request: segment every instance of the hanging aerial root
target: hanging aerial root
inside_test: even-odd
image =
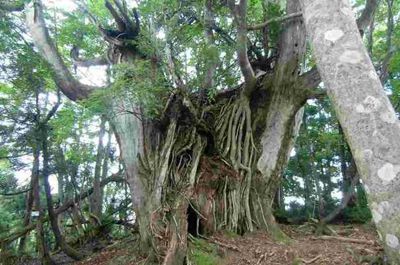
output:
[[[251,216],[250,201],[250,190],[255,167],[256,157],[256,151],[251,124],[251,111],[248,99],[244,97],[225,104],[221,109],[216,120],[216,131],[218,146],[223,158],[227,159],[236,172],[242,176],[242,183],[238,183],[235,191],[229,191],[229,196],[224,194],[224,202],[228,197],[230,201],[229,205],[229,209],[224,211],[230,211],[231,221],[228,227],[234,230],[238,229],[240,218],[244,218],[246,230],[253,231],[253,221]]]

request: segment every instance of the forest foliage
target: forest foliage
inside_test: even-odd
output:
[[[104,120],[107,111],[105,107],[111,98],[124,97],[141,106],[145,119],[161,119],[171,92],[178,89],[173,83],[184,82],[186,94],[200,94],[204,86],[204,81],[208,68],[215,68],[214,83],[207,91],[207,99],[212,102],[222,90],[239,86],[243,80],[237,60],[235,36],[236,31],[228,8],[216,4],[214,12],[217,16],[215,27],[214,43],[210,44],[204,36],[204,1],[184,1],[154,0],[140,1],[137,9],[142,19],[140,38],[131,40],[142,56],[152,60],[99,67],[91,72],[77,66],[71,56],[73,48],[83,58],[99,57],[109,52],[98,29],[99,25],[110,31],[115,24],[103,0],[71,1],[72,11],[46,1],[46,23],[62,57],[75,76],[89,84],[102,80],[103,87],[112,86],[94,92],[91,97],[78,103],[68,100],[60,91],[53,79],[53,70],[36,51],[24,25],[24,15],[17,12],[0,12],[0,251],[15,256],[36,255],[36,233],[29,233],[24,247],[20,245],[21,240],[14,240],[2,245],[2,242],[25,227],[24,218],[27,213],[28,194],[32,188],[30,181],[33,174],[34,154],[44,125],[48,129],[49,163],[49,176],[55,209],[72,199],[82,196],[92,188],[96,176],[103,180],[115,176],[122,178],[123,166],[119,158],[120,152],[111,124]],[[352,186],[352,180],[357,175],[351,153],[329,99],[322,97],[307,101],[301,127],[278,193],[274,201],[274,215],[278,221],[294,224],[304,223],[314,219],[321,220],[341,205],[343,197],[351,191],[352,195],[346,207],[330,222],[345,223],[369,223],[371,218],[365,193],[359,181]],[[61,229],[68,241],[77,244],[93,236],[99,236],[100,245],[108,240],[130,236],[133,219],[127,182],[120,181],[101,186],[101,216],[93,217],[91,195],[78,202],[77,207],[60,214]],[[400,110],[400,1],[382,0],[370,26],[364,33],[364,43],[379,74],[384,75],[384,88],[398,114]],[[283,24],[274,20],[268,27],[268,47],[261,47],[265,32],[259,30],[248,33],[249,58],[253,61],[274,58]],[[250,0],[248,4],[247,23],[253,25],[285,15],[285,7],[281,1]],[[309,46],[301,64],[304,72],[316,66]],[[49,223],[44,222],[44,232],[51,249],[57,248]],[[358,0],[353,3],[353,10],[359,15],[366,1]],[[44,187],[40,185],[40,200],[44,206],[46,199]],[[168,74],[171,62],[175,65],[175,78]],[[194,260],[202,258],[201,253],[193,252]],[[192,244],[201,244],[200,239]],[[261,69],[266,73],[272,69]],[[39,164],[43,168],[43,157]],[[31,209],[32,214],[39,209]]]

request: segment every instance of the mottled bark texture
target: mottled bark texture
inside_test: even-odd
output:
[[[373,215],[374,221],[384,245],[385,251],[391,264],[400,264],[400,176],[400,139],[399,135],[400,125],[392,106],[385,93],[361,39],[351,7],[348,0],[302,0],[304,19],[311,40],[319,71],[332,101],[339,120],[349,144],[357,166],[358,171],[363,181]]]

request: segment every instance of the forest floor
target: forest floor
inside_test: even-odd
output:
[[[383,264],[379,260],[382,255],[382,249],[377,240],[377,235],[374,228],[369,225],[356,225],[348,226],[338,225],[330,226],[339,234],[334,237],[316,236],[305,226],[286,226],[281,227],[292,240],[291,244],[280,244],[272,241],[265,233],[257,232],[241,236],[226,234],[222,234],[203,240],[192,238],[189,256],[192,264],[207,265],[247,265],[279,265],[283,264],[292,265],[310,264],[327,265]],[[133,246],[126,242],[116,243],[84,261],[78,262],[73,265],[111,265],[118,264],[125,265],[141,264],[131,260],[130,252]]]

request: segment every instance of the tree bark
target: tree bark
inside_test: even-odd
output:
[[[32,168],[32,170],[30,188],[31,188],[26,195],[25,201],[26,200],[25,206],[26,205],[25,213],[24,217],[23,224],[24,227],[29,225],[31,221],[31,217],[34,200],[33,187],[33,180],[34,178],[33,173],[36,166],[34,162],[34,164]],[[20,253],[24,252],[25,247],[26,243],[26,240],[27,234],[20,238],[18,250]]]
[[[279,49],[280,53],[277,62],[277,66],[270,81],[264,83],[264,87],[268,89],[268,97],[263,104],[263,108],[264,113],[255,113],[255,121],[261,119],[265,119],[261,124],[264,126],[260,128],[255,128],[256,133],[262,130],[262,136],[259,142],[262,149],[262,153],[257,163],[257,168],[261,173],[262,176],[256,185],[258,198],[262,193],[265,201],[261,204],[267,217],[262,217],[257,218],[269,232],[275,233],[278,238],[284,237],[277,227],[272,214],[272,205],[273,199],[280,185],[282,172],[287,163],[290,152],[293,146],[299,130],[303,115],[303,111],[302,107],[306,101],[307,97],[299,81],[299,77],[301,73],[300,67],[300,63],[306,51],[305,32],[304,26],[298,17],[288,21],[287,20],[279,41]],[[300,11],[299,1],[289,0],[286,5],[286,11],[288,15],[296,13]],[[261,209],[257,209],[256,213],[262,213]]]
[[[51,189],[50,184],[48,179],[50,174],[49,167],[49,163],[50,157],[48,147],[48,127],[47,120],[45,124],[41,124],[40,129],[42,150],[43,160],[43,170],[42,168],[43,175],[44,185],[48,211],[50,224],[55,237],[56,243],[67,255],[76,260],[80,260],[84,258],[83,254],[77,251],[67,244],[66,240],[62,234],[59,226],[58,225],[58,219],[53,207],[53,201],[51,193]]]
[[[37,247],[41,261],[46,265],[53,264],[53,262],[50,257],[49,252],[48,246],[45,239],[44,229],[43,228],[44,212],[41,206],[40,199],[39,171],[39,167],[40,151],[39,147],[40,145],[40,140],[38,140],[37,145],[34,149],[34,157],[32,179],[33,192],[35,207],[38,212],[39,212],[38,219],[36,223],[36,239]]]
[[[105,155],[105,150],[103,140],[105,133],[105,125],[106,121],[105,117],[101,117],[100,128],[98,136],[98,143],[95,168],[93,183],[93,193],[90,198],[90,203],[91,213],[95,215],[97,218],[101,218],[102,211],[102,207],[103,193],[102,188],[100,184],[102,175],[102,165]]]
[[[392,106],[385,93],[361,39],[349,1],[302,0],[305,24],[313,46],[318,68],[349,144],[357,166],[358,171],[363,181],[378,232],[384,244],[385,252],[391,264],[400,264],[400,258],[399,227],[400,205],[399,165],[400,155],[399,123]]]
[[[237,30],[237,51],[239,66],[246,82],[228,96],[216,99],[216,104],[208,102],[197,106],[192,101],[193,95],[188,96],[181,79],[177,91],[171,94],[159,121],[150,120],[142,114],[142,108],[124,95],[117,95],[109,102],[104,103],[121,152],[121,156],[130,190],[140,236],[139,246],[145,253],[166,252],[164,264],[181,263],[186,252],[187,220],[185,220],[188,201],[199,208],[199,215],[206,215],[207,222],[201,221],[211,234],[219,227],[241,233],[260,228],[264,228],[279,239],[285,238],[274,220],[272,212],[273,199],[280,184],[281,175],[296,137],[303,112],[301,108],[307,99],[310,86],[314,85],[301,77],[300,64],[305,53],[305,29],[298,16],[300,8],[297,0],[287,0],[287,13],[292,19],[284,21],[283,32],[279,42],[279,55],[273,73],[256,75],[248,58],[246,14],[247,0],[229,1]],[[27,24],[36,46],[55,71],[55,79],[65,95],[74,100],[86,99],[94,88],[81,85],[71,75],[49,36],[45,25],[40,0],[33,7],[27,6]],[[101,34],[110,45],[110,61],[115,64],[126,63],[133,65],[154,58],[146,58],[131,41],[124,43],[124,39],[110,36],[100,27]],[[128,29],[138,33],[140,22],[130,23],[126,18],[129,14],[107,2],[106,7],[111,13],[120,31]],[[213,86],[213,72],[211,68],[206,74],[205,87]],[[217,165],[218,173],[207,167],[205,161],[211,161]],[[213,23],[212,13],[206,13],[207,24]],[[209,30],[207,36],[212,44],[212,37]],[[205,8],[210,12],[210,0]],[[211,151],[204,151],[206,143]],[[157,71],[159,65],[151,64]],[[166,241],[170,242],[168,246],[162,244]]]

